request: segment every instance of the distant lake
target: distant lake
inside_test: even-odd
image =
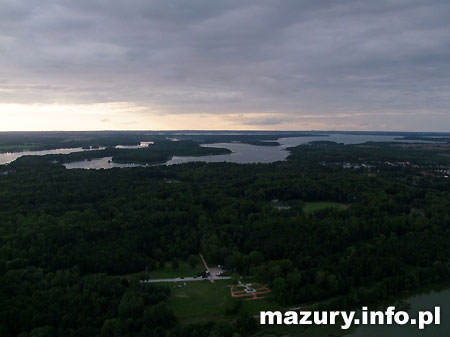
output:
[[[425,141],[401,140],[396,140],[400,136],[394,135],[361,135],[339,134],[332,134],[328,135],[299,137],[293,137],[281,138],[277,140],[281,146],[259,146],[242,143],[224,143],[204,144],[200,146],[207,147],[225,148],[232,151],[232,154],[199,156],[176,156],[164,163],[157,165],[168,165],[181,164],[191,162],[222,162],[245,163],[269,163],[277,161],[285,160],[290,153],[286,148],[293,147],[313,141],[333,141],[338,143],[351,144],[357,144],[364,143],[368,141],[379,142],[407,142],[416,143]],[[106,157],[104,158],[94,159],[90,161],[81,161],[64,164],[65,167],[69,169],[77,168],[92,169],[106,169],[116,167],[137,167],[146,165],[134,164],[123,164],[110,162],[112,157]]]
[[[175,156],[170,160],[163,165],[169,165],[186,163],[191,162],[222,162],[245,163],[268,163],[285,159],[290,153],[283,148],[270,146],[258,146],[241,143],[216,143],[212,144],[205,144],[201,147],[206,147],[225,148],[231,150],[232,154],[200,156]]]
[[[99,158],[88,160],[79,161],[68,163],[62,164],[68,169],[110,169],[116,167],[122,168],[127,167],[135,167],[144,166],[144,165],[132,163],[116,163],[112,162],[112,157],[102,157],[104,158]]]
[[[232,151],[232,154],[219,155],[174,157],[162,165],[169,165],[186,163],[191,162],[223,162],[246,163],[268,163],[276,161],[285,160],[290,153],[285,148],[293,147],[313,141],[333,141],[338,143],[353,144],[364,143],[368,141],[381,142],[389,142],[393,141],[414,143],[427,141],[401,140],[396,139],[398,135],[361,135],[339,134],[332,134],[328,135],[299,137],[291,137],[277,139],[281,146],[258,146],[241,143],[225,143],[203,144],[202,147],[215,147],[226,148]],[[0,153],[0,165],[9,163],[24,155],[68,154],[74,152],[104,149],[102,148],[84,149],[80,147],[78,148],[63,148],[50,150],[14,152]],[[105,169],[116,167],[130,167],[143,166],[138,164],[126,164],[112,163],[110,157],[106,157],[96,159],[74,162],[65,164],[66,168]],[[146,147],[154,143],[149,141],[147,142],[142,142],[138,145],[117,145],[116,148],[126,148],[130,149]],[[175,141],[179,139],[171,139]]]
[[[240,143],[224,143],[204,144],[203,147],[210,147],[227,148],[233,152],[225,155],[191,156],[181,157],[175,156],[164,164],[169,165],[203,161],[204,162],[222,162],[245,163],[270,163],[276,161],[285,160],[291,153],[285,149],[314,141],[330,141],[347,144],[358,144],[370,141],[377,142],[384,142],[401,141],[394,139],[399,136],[373,135],[358,135],[336,134],[329,134],[331,135],[281,138],[277,140],[281,146],[259,146]],[[419,142],[415,141],[400,140],[403,142]]]
[[[40,156],[50,154],[68,154],[73,152],[77,152],[95,150],[104,149],[104,147],[96,148],[86,149],[80,148],[64,148],[48,150],[34,151],[9,152],[4,153],[0,153],[0,165],[7,164],[13,161],[22,156],[31,155],[35,155]]]
[[[22,156],[31,155],[35,155],[39,156],[51,154],[67,154],[75,152],[87,151],[94,150],[101,150],[106,148],[102,147],[86,149],[79,147],[77,148],[62,148],[49,150],[29,151],[12,152],[0,153],[0,165],[7,164],[13,161]],[[137,145],[119,145],[115,146],[116,148],[131,149],[143,148],[149,146],[155,142],[149,141],[144,141],[146,142],[141,142]],[[100,167],[103,168],[112,168],[105,164],[106,167]],[[109,160],[106,158],[106,162]],[[115,165],[111,167],[116,167]],[[122,167],[121,165],[117,167]]]

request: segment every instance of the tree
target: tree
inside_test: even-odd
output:
[[[233,273],[231,277],[231,280],[232,284],[237,285],[239,283],[240,279],[240,275],[236,273]]]
[[[286,280],[281,277],[279,277],[274,280],[272,289],[274,296],[275,294],[276,299],[282,303],[287,303],[288,301],[287,297],[288,293],[288,289]]]
[[[120,302],[118,309],[119,316],[124,319],[127,318],[134,318],[141,317],[144,309],[144,304],[143,300],[140,296],[127,292],[129,293],[125,293]]]
[[[179,268],[179,264],[178,259],[174,258],[173,257],[171,264],[173,269],[176,270]]]
[[[197,264],[198,260],[198,257],[194,255],[190,255],[188,259],[188,262],[191,267],[191,268],[195,268]]]

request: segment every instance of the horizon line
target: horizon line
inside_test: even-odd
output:
[[[68,133],[85,132],[85,133],[92,132],[248,132],[257,133],[255,132],[265,133],[272,132],[283,133],[296,132],[294,133],[319,132],[334,132],[341,133],[345,132],[364,133],[378,133],[382,132],[387,133],[429,133],[446,134],[450,135],[450,132],[442,131],[423,131],[416,130],[412,131],[390,130],[322,130],[315,129],[309,130],[269,130],[235,129],[223,129],[219,130],[213,129],[146,129],[136,129],[132,130],[124,129],[98,129],[96,130],[0,130],[0,133],[11,133],[40,132],[64,132]]]

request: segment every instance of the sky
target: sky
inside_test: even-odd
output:
[[[361,130],[450,131],[450,2],[446,0],[397,0],[393,1],[313,0],[159,0],[0,0],[0,130],[178,130],[182,129],[241,130]]]

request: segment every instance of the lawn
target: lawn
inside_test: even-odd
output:
[[[330,208],[344,209],[348,208],[348,205],[342,203],[334,202],[319,201],[317,202],[306,202],[304,206],[303,205],[303,210],[305,214],[311,214],[319,210]]]
[[[173,270],[171,262],[167,262],[164,267],[155,270],[149,271],[148,275],[150,279],[162,279],[171,278],[186,277],[190,277],[197,276],[198,272],[204,271],[205,269],[200,259],[197,255],[197,262],[194,268],[186,261],[179,261],[179,267]]]
[[[278,305],[274,304],[265,299],[253,301],[246,301],[242,299],[232,299],[230,290],[231,280],[219,280],[212,283],[209,281],[200,281],[186,282],[186,287],[178,288],[172,283],[158,284],[171,287],[171,293],[166,305],[172,310],[179,321],[184,324],[210,321],[227,320],[233,320],[234,317],[225,315],[225,310],[226,304],[230,301],[243,301],[245,309],[253,314],[257,314],[262,310],[278,310],[282,308]]]

